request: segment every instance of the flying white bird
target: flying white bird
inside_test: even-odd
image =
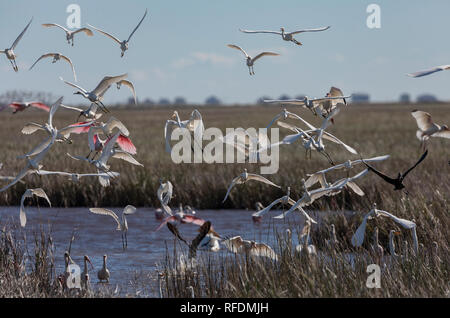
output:
[[[78,121],[81,116],[83,116],[87,119],[99,120],[98,119],[104,114],[100,113],[97,114],[98,105],[95,103],[91,103],[91,104],[88,108],[84,110],[80,108],[75,107],[71,106],[63,105],[60,106],[66,109],[73,110],[79,113],[79,115],[77,121]]]
[[[236,45],[230,44],[226,45],[231,48],[233,48],[239,50],[245,55],[246,59],[246,64],[248,67],[250,76],[255,74],[254,71],[253,66],[255,61],[264,56],[276,56],[280,55],[278,53],[268,52],[263,52],[257,55],[253,58],[247,54],[245,50],[244,50],[240,47]]]
[[[298,45],[302,45],[302,43],[296,40],[293,36],[297,34],[308,32],[317,32],[324,31],[330,28],[330,26],[325,27],[310,29],[305,29],[286,33],[284,27],[280,27],[280,31],[273,31],[261,30],[255,31],[239,29],[241,32],[248,33],[268,33],[281,35],[282,39],[286,41],[290,41]]]
[[[84,27],[76,30],[74,31],[70,31],[58,24],[50,23],[45,23],[47,24],[42,24],[43,27],[57,27],[61,29],[65,32],[66,36],[66,39],[69,45],[71,43],[72,46],[74,46],[74,35],[81,32],[85,33],[88,36],[93,36],[93,32],[89,29]]]
[[[77,82],[77,79],[75,70],[72,62],[71,59],[59,53],[47,53],[38,58],[32,66],[31,66],[29,70],[31,70],[40,60],[45,58],[52,57],[52,63],[55,63],[61,59],[62,59],[69,63],[72,69],[73,74],[75,82]]]
[[[135,207],[131,205],[128,205],[123,209],[121,218],[120,220],[116,213],[111,210],[103,208],[90,208],[89,211],[95,214],[104,215],[109,215],[116,221],[117,225],[116,231],[117,230],[122,232],[122,239],[123,249],[126,249],[127,245],[127,237],[128,225],[126,217],[128,215],[133,214],[137,211]]]
[[[266,257],[276,261],[278,260],[278,256],[272,248],[266,244],[248,240],[243,240],[241,236],[237,236],[221,241],[227,248],[230,251],[237,254],[245,254],[251,257]]]
[[[171,153],[171,147],[170,142],[173,130],[177,128],[186,129],[194,135],[194,142],[201,150],[202,148],[201,142],[203,138],[204,129],[205,130],[201,114],[197,109],[195,109],[188,120],[181,121],[181,120],[177,111],[174,112],[171,119],[167,120],[164,129],[164,136],[165,140],[166,152]],[[192,146],[193,151],[195,146]]]
[[[127,40],[121,41],[116,37],[91,25],[87,25],[108,37],[116,42],[120,45],[121,53],[121,57],[123,57],[126,50],[128,50],[128,44],[131,38],[135,32],[139,27],[146,16],[147,14],[147,8],[144,15],[138,24],[135,28],[130,35]]]
[[[244,168],[244,172],[238,176],[233,179],[228,189],[224,199],[221,203],[225,202],[228,197],[230,192],[234,186],[238,184],[242,184],[248,181],[253,180],[265,183],[278,188],[282,188],[281,187],[275,184],[266,178],[256,174],[248,173],[246,168],[245,170]]]
[[[20,223],[22,227],[25,227],[27,222],[25,210],[24,205],[25,200],[28,198],[32,198],[34,196],[32,195],[46,199],[51,207],[51,203],[48,197],[45,192],[42,188],[37,188],[35,189],[27,189],[21,198],[20,213]]]
[[[272,208],[278,204],[293,206],[296,202],[291,198],[290,197],[290,187],[288,187],[286,195],[274,201],[266,207],[264,207],[260,210],[252,214],[253,217],[261,217],[271,210]],[[311,222],[316,224],[317,222],[310,217],[303,209],[300,205],[297,208],[306,218],[308,220]]]
[[[312,174],[307,174],[308,178],[305,183],[306,187],[309,188],[318,182],[320,183],[322,187],[326,187],[328,184],[324,175],[328,172],[336,170],[343,169],[347,172],[347,178],[348,176],[348,172],[356,165],[363,163],[363,160],[367,162],[375,162],[382,161],[388,159],[391,155],[383,155],[385,156],[380,156],[367,159],[349,160],[343,163],[335,165],[329,168],[318,171]]]
[[[55,171],[50,171],[39,169],[40,170],[35,170],[35,174],[43,176],[48,175],[54,175],[67,176],[69,180],[71,180],[74,182],[79,182],[81,178],[86,177],[101,177],[106,182],[101,185],[104,186],[109,186],[109,182],[105,180],[107,180],[117,177],[121,174],[117,172],[99,173],[84,173],[86,174],[78,173],[63,172]]]
[[[442,65],[440,66],[434,67],[430,69],[425,70],[413,73],[406,74],[409,76],[412,77],[420,77],[432,74],[436,72],[437,72],[450,69],[450,65]]]
[[[323,196],[331,193],[335,193],[342,190],[346,186],[347,186],[349,182],[353,182],[354,180],[359,178],[368,173],[367,168],[365,170],[354,176],[354,177],[342,179],[330,186],[325,188],[320,188],[309,191],[304,183],[306,183],[304,179],[301,180],[304,192],[303,196],[287,211],[279,215],[274,217],[275,218],[280,219],[284,218],[300,206],[301,207],[307,206],[313,203],[314,201]]]
[[[18,72],[18,67],[16,61],[16,57],[17,57],[14,51],[14,50],[23,36],[26,31],[30,25],[33,19],[33,17],[30,21],[14,42],[11,47],[4,50],[0,50],[0,54],[2,53],[6,55],[6,56],[10,62],[15,72]]]
[[[110,87],[112,85],[122,81],[127,77],[127,74],[116,76],[107,76],[102,79],[95,89],[90,92],[75,84],[69,82],[60,77],[63,82],[77,89],[77,91],[73,94],[77,94],[82,96],[91,102],[97,104],[104,112],[108,112],[108,110],[102,101],[105,93]],[[134,93],[134,90],[131,91]]]
[[[419,129],[416,134],[417,138],[421,141],[423,151],[426,146],[426,143],[430,137],[440,137],[450,139],[450,130],[446,124],[441,126],[433,122],[431,115],[429,113],[417,110],[413,110],[411,113],[414,118],[416,119]]]

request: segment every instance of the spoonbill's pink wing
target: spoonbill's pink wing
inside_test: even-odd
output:
[[[176,221],[177,219],[177,217],[175,216],[170,216],[166,218],[161,222],[161,223],[155,230],[155,232],[162,228],[166,223],[167,225],[167,222],[172,221]]]
[[[205,223],[205,220],[192,215],[184,215],[182,219],[181,220],[182,223],[190,223],[195,224],[201,226]]]
[[[32,105],[30,106],[44,110],[48,112],[50,111],[50,107],[48,105],[38,102],[34,102],[29,104]]]
[[[85,125],[91,123],[87,121],[85,122],[80,122],[69,125],[69,127],[74,127],[71,129],[71,133],[79,134],[82,133],[87,133],[92,125],[94,124],[94,122],[90,122],[93,124],[91,125]]]
[[[131,139],[123,135],[120,135],[117,140],[117,143],[122,150],[127,152],[131,154],[136,154],[136,148],[132,142]]]

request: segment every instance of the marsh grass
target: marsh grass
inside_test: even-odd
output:
[[[193,286],[197,297],[343,297],[356,296],[413,297],[448,296],[449,196],[450,149],[447,139],[431,138],[427,159],[408,176],[405,182],[409,195],[392,189],[379,178],[369,173],[357,183],[367,195],[360,197],[349,191],[314,202],[308,210],[320,214],[330,211],[319,227],[313,227],[312,238],[319,250],[326,250],[325,239],[329,237],[329,224],[335,224],[342,251],[333,256],[333,262],[314,261],[293,255],[290,249],[279,242],[280,263],[261,262],[232,256],[224,260],[217,255],[208,255],[207,262],[198,267],[195,274],[188,271],[175,277],[168,275],[175,265],[171,262],[166,264],[165,296],[176,297],[189,296],[186,287]],[[282,190],[255,182],[238,187],[224,204],[221,203],[231,180],[246,168],[251,172],[259,173],[259,164],[174,164],[164,149],[163,126],[174,110],[178,110],[182,119],[187,119],[194,106],[145,108],[144,109],[128,108],[112,109],[111,114],[122,121],[128,128],[138,152],[135,158],[145,166],[137,167],[116,159],[111,160],[111,170],[121,172],[120,177],[113,180],[110,187],[102,188],[96,179],[86,179],[76,184],[63,177],[30,175],[24,179],[27,184],[18,184],[0,195],[0,205],[18,205],[25,188],[42,187],[55,207],[88,206],[159,206],[156,195],[160,177],[174,184],[174,197],[170,203],[176,206],[181,203],[200,209],[253,209],[256,200],[265,205],[285,194]],[[430,113],[438,124],[450,124],[450,113],[447,104],[429,105],[351,105],[342,111],[329,131],[367,157],[391,154],[390,159],[375,165],[381,170],[393,176],[411,166],[420,155],[419,142],[415,136],[417,124],[409,112],[416,108]],[[374,202],[382,209],[409,220],[416,219],[419,242],[425,245],[419,257],[406,259],[403,263],[383,269],[382,289],[372,291],[364,286],[367,276],[365,258],[357,256],[355,269],[351,268],[342,253],[354,253],[350,244],[350,238]],[[14,238],[8,238],[7,232],[2,232],[0,251],[1,268],[0,273],[8,286],[0,291],[11,296],[60,296],[53,286],[54,276],[53,256],[48,235],[36,237],[36,253],[28,256]],[[0,134],[8,137],[2,139],[0,161],[4,164],[0,174],[14,176],[25,166],[25,161],[16,159],[43,140],[45,133],[39,132],[29,136],[22,135],[20,131],[26,122],[46,122],[48,113],[28,110],[14,115],[4,112],[0,113]],[[226,127],[266,127],[269,122],[283,108],[274,106],[199,107],[206,127],[217,127],[225,131]],[[293,145],[280,148],[280,168],[278,173],[267,177],[284,188],[290,186],[293,199],[301,197],[300,179],[311,173],[329,166],[328,161],[314,152],[311,160],[306,160],[303,148]],[[56,144],[43,161],[44,169],[84,173],[94,171],[87,164],[70,159],[66,154],[88,155],[87,135],[73,135],[73,144]],[[410,240],[410,234],[387,220],[379,218],[368,223],[367,233],[369,240],[375,225],[380,229],[380,242],[387,251],[387,234],[391,229],[402,230],[401,240]],[[331,144],[326,144],[327,150],[336,163],[358,158]],[[63,127],[75,121],[77,115],[70,111],[60,110],[56,113],[56,127]],[[434,240],[438,245],[442,262],[438,265],[431,262],[428,253]],[[317,126],[321,121],[309,113],[296,107],[287,107],[291,110]],[[30,257],[35,266],[27,275],[20,267],[24,257]],[[342,178],[342,173],[330,174],[330,180]],[[367,251],[370,241],[366,240],[362,249]],[[104,122],[110,117],[107,113],[101,118]],[[281,132],[281,138],[290,132]]]

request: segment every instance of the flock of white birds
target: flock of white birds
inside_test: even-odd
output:
[[[14,109],[14,114],[32,107],[50,112],[46,123],[27,123],[22,130],[22,134],[32,134],[38,131],[44,131],[46,136],[42,142],[18,159],[24,159],[24,168],[14,177],[1,176],[1,180],[12,181],[0,189],[2,193],[30,174],[36,174],[41,176],[62,175],[75,182],[82,178],[97,177],[103,187],[109,186],[112,178],[120,177],[120,173],[111,171],[108,162],[111,158],[122,159],[134,165],[142,166],[133,156],[137,151],[130,138],[130,132],[121,121],[112,116],[105,122],[98,121],[102,114],[110,112],[103,102],[105,94],[112,85],[129,87],[136,103],[136,94],[133,84],[126,79],[127,74],[117,76],[105,76],[93,90],[87,90],[78,85],[61,79],[66,84],[78,90],[74,93],[80,95],[92,104],[86,109],[62,105],[63,96],[50,106],[38,101],[20,102],[11,102],[8,106]],[[326,158],[331,167],[309,174],[307,179],[301,179],[303,194],[297,201],[290,197],[291,187],[286,188],[286,194],[265,207],[259,204],[259,210],[253,214],[253,221],[258,222],[274,207],[280,204],[290,208],[273,218],[281,219],[297,210],[305,219],[305,225],[301,234],[302,241],[295,249],[298,253],[318,254],[310,239],[311,226],[318,223],[304,209],[323,196],[333,196],[348,188],[361,197],[365,195],[356,182],[370,171],[379,176],[399,190],[404,188],[403,179],[428,155],[426,150],[418,162],[395,179],[389,177],[372,167],[369,163],[385,161],[390,155],[384,155],[365,159],[349,160],[336,165],[325,149],[325,141],[335,143],[351,154],[361,156],[358,151],[327,131],[328,127],[334,123],[334,118],[346,107],[349,96],[345,96],[339,88],[332,87],[325,97],[284,100],[266,100],[265,102],[300,106],[323,119],[321,127],[315,127],[300,116],[285,109],[271,120],[266,128],[271,128],[275,123],[292,133],[279,142],[271,144],[267,136],[255,136],[244,130],[238,130],[222,139],[225,144],[230,144],[249,157],[255,153],[254,144],[258,146],[256,153],[276,147],[298,143],[306,149],[306,156],[315,150]],[[162,206],[154,212],[161,223],[156,230],[166,225],[177,238],[189,246],[189,258],[195,261],[196,249],[201,248],[216,252],[224,246],[233,253],[245,253],[253,257],[267,257],[275,261],[279,258],[275,251],[266,244],[244,239],[240,236],[222,238],[214,229],[211,223],[197,216],[193,208],[180,206],[175,213],[169,206],[174,190],[171,182],[160,180],[160,186],[156,194]],[[87,133],[89,153],[86,157],[68,154],[71,159],[84,161],[94,168],[96,172],[85,174],[43,170],[42,161],[56,143],[73,143],[69,135]],[[201,140],[205,129],[202,116],[198,110],[194,110],[188,120],[181,121],[177,110],[166,123],[164,131],[167,152],[171,152],[171,136],[174,129],[184,128],[194,135],[194,140]],[[380,216],[389,218],[403,227],[412,231],[415,254],[419,249],[414,221],[404,220],[388,212],[377,209],[375,203],[373,209],[367,213],[350,242],[357,248],[363,244],[367,221]],[[416,120],[419,128],[417,135],[425,149],[429,137],[450,138],[450,131],[447,126],[435,124],[428,113],[416,110],[411,113]],[[147,15],[147,11],[126,40],[121,41],[109,33],[90,25],[71,32],[59,24],[47,23],[43,27],[63,29],[67,42],[73,46],[75,34],[95,35],[91,28],[116,42],[120,46],[122,58],[129,47],[130,40]],[[123,249],[127,247],[127,234],[128,226],[126,216],[136,212],[136,208],[129,205],[124,208],[121,219],[112,210],[101,208],[90,208],[89,212],[112,217],[117,222],[117,230],[122,232]],[[59,129],[53,125],[53,119],[59,107],[73,110],[86,119]],[[253,180],[275,187],[282,188],[263,176],[245,171],[232,180],[223,201],[227,200],[236,186]],[[259,31],[239,30],[245,33],[265,33],[281,35],[282,39],[302,46],[293,36],[300,33],[326,31],[329,27],[313,29],[306,29],[288,33],[282,28],[278,31]],[[22,197],[20,207],[20,225],[26,227],[25,200],[34,196],[44,198],[51,205],[50,200],[42,188],[26,190]],[[19,71],[14,50],[31,24],[32,19],[10,47],[0,52],[5,54],[15,71]],[[199,235],[189,244],[178,231],[177,224],[193,224],[199,226]],[[63,60],[70,64],[75,82],[77,78],[74,66],[70,58],[59,53],[45,53],[39,57],[30,69],[43,59],[52,58],[52,63]],[[245,56],[250,75],[254,75],[253,65],[255,61],[264,56],[277,56],[272,52],[263,52],[252,58],[240,46],[229,44],[230,48],[240,50]],[[97,273],[100,281],[109,281],[110,273],[106,266],[107,255],[103,255],[103,268]],[[346,177],[331,182],[327,180],[328,172],[344,169]],[[66,271],[59,278],[64,287],[68,274],[68,265],[74,262],[67,251],[65,255]],[[416,77],[424,76],[450,67],[446,65],[409,75]],[[85,255],[82,282],[89,282],[87,263],[91,260]],[[393,239],[395,233],[390,233],[391,255],[395,255]],[[245,143],[235,143],[235,137],[247,137]],[[376,234],[374,249],[380,253],[378,239]],[[333,244],[337,243],[333,225],[332,232]],[[351,173],[359,166],[366,168],[356,173]],[[296,121],[296,125],[286,122],[287,118]],[[317,182],[321,186],[312,189]]]

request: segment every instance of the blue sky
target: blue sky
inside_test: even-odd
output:
[[[64,95],[66,102],[77,103],[81,97],[72,95],[73,90],[60,81],[59,76],[73,82],[69,66],[62,62],[51,64],[49,60],[39,62],[31,72],[27,69],[41,55],[48,52],[59,52],[70,57],[75,65],[79,84],[90,91],[106,75],[118,75],[126,72],[135,85],[139,100],[150,98],[156,101],[165,96],[172,100],[177,96],[182,96],[192,103],[202,103],[209,95],[216,95],[226,103],[249,103],[262,96],[278,97],[283,94],[295,95],[323,96],[330,86],[341,87],[345,93],[368,92],[374,102],[397,100],[402,92],[410,93],[413,98],[422,93],[431,93],[444,100],[450,100],[450,72],[441,72],[424,78],[414,79],[407,77],[406,73],[450,63],[450,44],[448,40],[450,0],[421,1],[401,0],[366,1],[302,0],[269,1],[265,0],[227,1],[194,0],[186,1],[175,0],[155,1],[132,0],[126,1],[75,1],[50,0],[34,1],[0,1],[0,47],[8,48],[33,15],[35,19],[16,49],[20,71],[15,74],[4,55],[0,55],[0,94],[10,89],[21,89],[50,92],[57,96]],[[58,23],[64,25],[68,16],[65,9],[72,2],[81,6],[81,25],[90,24],[108,31],[122,39],[126,39],[147,8],[149,13],[133,37],[124,58],[120,58],[120,49],[113,41],[94,31],[94,37],[76,36],[74,48],[68,45],[61,30],[43,28],[41,23]],[[284,41],[277,35],[240,33],[238,28],[278,30],[282,26],[289,30],[327,26],[332,26],[328,31],[296,35],[304,45],[300,47]],[[282,54],[276,57],[264,57],[255,63],[255,76],[249,76],[242,53],[227,47],[228,43],[240,45],[252,55],[265,49]],[[368,29],[366,8],[371,2],[381,6],[381,29]],[[104,96],[107,102],[126,100],[130,95],[126,88],[120,90],[112,89]]]

